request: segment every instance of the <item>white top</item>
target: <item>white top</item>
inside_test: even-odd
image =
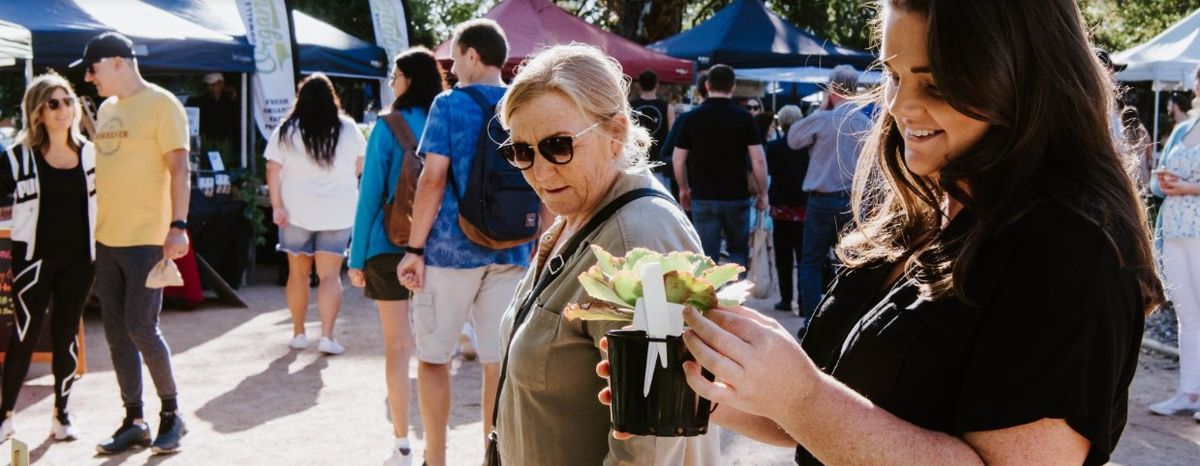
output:
[[[1194,195],[1178,195],[1176,196],[1166,196],[1161,207],[1161,219],[1162,235],[1163,239],[1200,237],[1200,196]],[[1189,147],[1181,140],[1173,150],[1174,154],[1167,158],[1164,168],[1184,180],[1193,183],[1200,182],[1200,146],[1194,147]]]
[[[274,161],[281,164],[281,198],[290,224],[311,231],[323,231],[347,229],[353,226],[358,190],[356,167],[358,161],[365,155],[366,141],[353,120],[341,115],[342,126],[331,167],[320,167],[307,151],[298,128],[292,131],[288,143],[281,143],[279,135],[280,127],[276,128],[269,139],[264,156],[269,161]]]

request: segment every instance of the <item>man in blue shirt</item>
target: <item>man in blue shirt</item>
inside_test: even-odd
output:
[[[464,91],[452,90],[441,93],[433,102],[418,151],[425,161],[414,198],[412,228],[406,254],[397,271],[405,286],[415,291],[411,304],[418,370],[419,403],[426,437],[425,462],[432,466],[445,465],[446,434],[450,408],[450,363],[463,323],[470,317],[478,335],[478,358],[483,366],[483,424],[490,427],[501,360],[499,331],[501,318],[528,266],[532,243],[501,250],[488,249],[469,240],[459,226],[459,200],[464,193],[485,117],[482,108]],[[451,43],[452,71],[459,79],[458,87],[474,87],[492,103],[498,102],[505,92],[500,71],[507,58],[507,43],[501,26],[490,20],[473,20],[458,25]]]

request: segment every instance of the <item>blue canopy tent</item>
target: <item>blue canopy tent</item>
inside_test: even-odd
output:
[[[245,40],[208,29],[148,4],[132,1],[34,0],[0,0],[0,19],[21,25],[32,32],[35,64],[64,68],[81,56],[84,46],[89,39],[103,31],[120,31],[134,41],[140,65],[148,70],[252,72],[254,68],[253,50]]]
[[[382,48],[359,39],[300,11],[294,9],[293,18],[299,50],[299,65],[303,74],[322,72],[332,76],[369,79],[378,79],[387,77],[389,60]],[[245,38],[246,31],[234,0],[141,0],[208,28],[234,37]]]
[[[716,64],[725,64],[737,68],[819,67],[826,68],[846,63],[862,70],[876,58],[870,53],[838,45],[797,28],[770,11],[761,0],[735,0],[708,20],[687,31],[647,46],[652,50],[672,56],[697,61],[703,69]]]

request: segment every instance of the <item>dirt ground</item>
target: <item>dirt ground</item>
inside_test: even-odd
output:
[[[226,308],[214,303],[192,311],[166,311],[162,318],[162,329],[172,349],[181,403],[190,431],[179,454],[153,457],[147,450],[103,457],[94,455],[94,445],[115,430],[123,414],[98,314],[89,314],[85,321],[87,374],[74,387],[70,403],[83,438],[75,442],[59,443],[47,439],[53,400],[52,381],[48,364],[35,364],[17,405],[15,437],[29,444],[33,463],[49,465],[379,465],[391,448],[392,432],[385,415],[383,359],[376,309],[358,290],[347,287],[336,334],[348,351],[335,357],[320,356],[313,345],[306,351],[289,351],[290,323],[281,288],[268,283],[269,271],[261,271],[264,279],[240,291],[249,309]],[[1177,363],[1145,353],[1133,385],[1129,424],[1113,459],[1115,464],[1138,465],[1195,464],[1200,456],[1200,427],[1187,417],[1169,418],[1146,415],[1145,405],[1166,397],[1175,386]],[[479,417],[480,365],[456,359],[454,366],[449,460],[453,465],[477,465],[482,459],[482,424]],[[724,465],[792,465],[790,449],[765,446],[727,431],[721,433]],[[415,363],[411,372],[413,409],[409,420],[417,456],[423,451],[423,434],[416,404]],[[149,374],[145,374],[147,415],[159,409]],[[794,330],[800,321],[783,312],[768,311]],[[310,311],[309,336],[320,334],[314,311]],[[771,299],[750,303],[760,309],[770,309]]]

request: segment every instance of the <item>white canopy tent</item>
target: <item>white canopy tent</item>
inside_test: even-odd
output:
[[[1118,64],[1128,64],[1127,68],[1116,75],[1119,81],[1153,81],[1155,90],[1187,89],[1194,85],[1196,67],[1200,62],[1200,8],[1194,12],[1147,42],[1113,55],[1113,61]]]
[[[794,67],[790,68],[769,68],[737,69],[736,74],[739,79],[746,79],[767,82],[786,82],[820,84],[828,82],[832,69],[817,67]],[[860,84],[873,85],[878,84],[881,79],[881,72],[870,70],[862,73],[859,79]]]
[[[1183,90],[1192,88],[1196,79],[1194,71],[1200,63],[1200,8],[1148,41],[1127,50],[1114,54],[1112,58],[1114,63],[1128,65],[1126,69],[1116,74],[1117,80],[1126,82],[1141,81],[1151,81],[1155,93],[1154,134],[1158,134],[1159,119],[1160,93],[1165,90]]]

